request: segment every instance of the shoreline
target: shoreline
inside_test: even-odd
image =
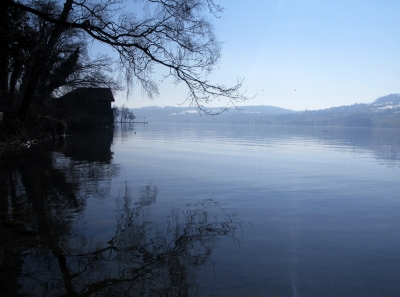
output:
[[[3,157],[7,155],[14,154],[18,154],[23,153],[29,150],[37,147],[53,139],[50,135],[46,137],[40,138],[35,138],[27,139],[15,137],[11,138],[8,140],[0,140],[0,157]]]

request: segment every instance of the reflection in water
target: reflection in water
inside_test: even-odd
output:
[[[65,141],[57,144],[57,148],[61,153],[53,152],[46,147],[42,147],[23,155],[1,159],[0,188],[0,215],[3,220],[0,252],[6,256],[0,268],[2,287],[10,296],[15,295],[17,289],[15,285],[10,285],[10,282],[15,282],[21,268],[19,258],[24,249],[30,247],[40,247],[46,251],[50,261],[48,265],[56,260],[63,274],[67,269],[64,254],[64,244],[79,231],[74,228],[74,219],[85,210],[86,200],[89,196],[104,197],[108,189],[104,187],[111,179],[118,171],[118,167],[111,163],[112,155],[110,148],[112,140],[112,130],[98,130],[86,139],[91,141],[81,141],[80,137],[64,139]],[[85,152],[88,148],[89,153]]]
[[[95,240],[87,236],[79,222],[89,197],[104,199],[110,195],[111,179],[118,175],[119,169],[112,161],[112,134],[110,130],[100,131],[91,136],[67,138],[54,152],[42,148],[33,154],[1,161],[2,170],[0,178],[0,192],[5,199],[1,201],[1,216],[6,225],[2,226],[9,237],[6,242],[3,234],[0,251],[9,256],[0,267],[0,287],[5,289],[6,295],[38,296],[196,296],[196,276],[194,268],[210,263],[210,256],[220,236],[229,236],[235,241],[235,230],[241,225],[235,214],[226,213],[216,202],[208,200],[172,210],[166,219],[151,220],[150,206],[155,203],[158,192],[157,186],[150,184],[139,187],[138,201],[133,201],[128,187],[121,189],[117,205],[115,234],[104,240]]]
[[[115,125],[115,129],[114,131],[116,135],[119,139],[123,141],[127,141],[132,133],[135,129],[136,126],[137,128],[137,124],[129,123],[121,123]],[[142,129],[142,131],[146,129],[146,125],[140,125],[140,126]]]
[[[307,145],[321,145],[327,147],[331,147],[343,151],[350,151],[355,150],[360,151],[370,152],[377,160],[382,161],[392,166],[400,165],[400,128],[354,128],[310,126],[283,126],[249,125],[205,124],[200,125],[196,124],[185,124],[185,126],[174,124],[159,124],[157,128],[140,135],[140,137],[146,137],[154,141],[158,140],[163,141],[162,137],[166,135],[175,140],[179,139],[185,142],[187,138],[193,143],[201,145],[219,146],[227,143],[231,147],[238,146],[240,147],[260,149],[269,147],[286,145],[289,146],[302,144]],[[151,127],[156,126],[157,124],[152,124]]]
[[[115,129],[115,134],[120,136],[113,147],[113,131],[99,130],[93,135],[68,137],[54,150],[41,149],[32,154],[0,160],[0,202],[0,295],[11,296],[204,296],[211,292],[218,296],[368,296],[398,296],[399,254],[400,249],[398,182],[400,159],[398,130],[357,129],[329,129],[327,133],[316,127],[288,127],[234,126],[231,131],[225,126],[206,126],[148,125],[145,134],[139,126],[126,126]],[[242,240],[240,249],[229,249],[221,244],[232,240],[237,245],[237,228],[242,226],[238,217],[211,200],[203,201],[204,197],[216,197],[220,203],[239,209],[242,220],[250,220],[256,228]],[[213,259],[219,259],[215,271]],[[128,138],[123,142],[122,133]]]
[[[59,149],[65,156],[70,158],[75,161],[81,161],[94,162],[105,163],[109,164],[112,160],[112,156],[111,145],[113,141],[113,137],[114,131],[111,129],[97,129],[97,130],[68,137],[60,139],[61,143]]]
[[[126,296],[196,296],[196,277],[194,268],[210,262],[209,258],[219,236],[229,236],[234,238],[235,230],[239,224],[234,215],[224,215],[223,220],[216,220],[215,210],[219,209],[218,204],[210,200],[190,205],[186,210],[172,209],[170,219],[165,222],[165,227],[147,220],[146,210],[142,206],[132,207],[129,197],[124,197],[124,203],[118,213],[118,222],[115,234],[107,243],[103,242],[94,244],[82,238],[77,243],[77,247],[64,249],[63,254],[54,259],[50,250],[36,249],[26,258],[21,281],[24,285],[23,293],[33,292],[37,295],[74,296]]]

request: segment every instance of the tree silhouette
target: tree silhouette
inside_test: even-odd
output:
[[[36,19],[43,29],[34,31],[37,42],[33,48],[28,48],[32,52],[30,56],[32,61],[25,63],[24,87],[21,91],[19,110],[20,115],[26,116],[31,106],[39,105],[53,88],[60,87],[72,74],[71,70],[77,62],[78,48],[76,44],[69,50],[69,54],[56,54],[61,40],[68,35],[70,42],[79,41],[83,48],[82,40],[97,41],[107,45],[119,55],[119,70],[124,73],[128,92],[134,83],[139,83],[145,94],[151,98],[158,95],[158,86],[152,76],[155,66],[161,66],[166,72],[165,77],[173,77],[175,84],[182,83],[187,87],[188,92],[186,100],[208,114],[220,113],[207,110],[204,106],[212,100],[225,98],[233,105],[248,98],[240,90],[243,81],[239,79],[232,87],[211,83],[207,77],[220,59],[221,44],[217,39],[207,15],[220,17],[224,9],[212,0],[149,0],[137,1],[133,7],[137,11],[127,12],[124,0],[111,0],[93,1],[87,0],[75,1],[71,0],[57,1],[40,0],[36,1],[22,1],[6,0],[1,3],[0,27],[3,33],[15,32],[8,26],[11,22],[11,10],[22,14],[21,22],[32,31],[31,19]],[[13,39],[8,38],[0,47],[0,65],[3,84],[0,84],[2,93],[8,93],[7,83],[13,74],[18,72],[16,65],[13,72],[6,71],[8,66],[8,48]],[[102,83],[107,83],[107,79],[103,77]]]

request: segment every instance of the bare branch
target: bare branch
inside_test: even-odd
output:
[[[239,103],[249,99],[241,89],[244,81],[240,79],[232,86],[227,86],[210,82],[207,77],[220,60],[221,44],[216,38],[212,24],[207,18],[208,13],[215,17],[221,17],[224,9],[213,0],[146,0],[136,1],[134,7],[146,10],[134,13],[126,11],[123,0],[103,0],[99,1],[81,0],[65,0],[64,11],[67,4],[72,6],[67,17],[63,14],[59,16],[50,14],[39,10],[25,2],[17,2],[11,1],[10,5],[34,15],[65,30],[79,30],[92,39],[108,45],[119,55],[119,68],[125,75],[128,95],[132,86],[136,83],[140,84],[145,94],[150,98],[158,95],[158,87],[152,78],[154,66],[159,65],[165,68],[176,84],[184,83],[188,90],[188,95],[184,101],[196,106],[202,111],[208,114],[216,114],[207,110],[206,105],[215,100],[223,100],[231,105],[235,106]]]

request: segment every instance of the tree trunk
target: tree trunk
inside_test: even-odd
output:
[[[8,46],[7,42],[2,41],[4,42],[0,42],[0,97],[1,95],[0,102],[0,108],[2,108],[6,98],[3,98],[8,96],[8,86],[7,81],[8,73],[7,68],[8,70]],[[10,0],[4,0],[0,2],[0,35],[4,38],[7,34],[5,30],[7,26],[7,17]]]
[[[10,2],[12,1],[10,0],[2,0],[0,4],[0,29],[4,29],[3,28],[5,25],[7,18],[7,14]]]
[[[22,98],[21,104],[18,111],[21,120],[25,121],[29,113],[32,106],[36,103],[40,106],[44,99],[39,97],[47,96],[45,86],[47,75],[49,73],[52,66],[49,58],[53,54],[55,46],[59,40],[61,35],[66,28],[60,24],[55,24],[47,44],[43,50],[42,48],[42,54],[39,54],[38,60],[36,61],[34,69],[35,75],[32,76],[28,83]],[[73,0],[66,0],[62,11],[58,19],[62,21],[67,21],[69,15],[72,9]],[[39,102],[34,102],[36,98]]]

